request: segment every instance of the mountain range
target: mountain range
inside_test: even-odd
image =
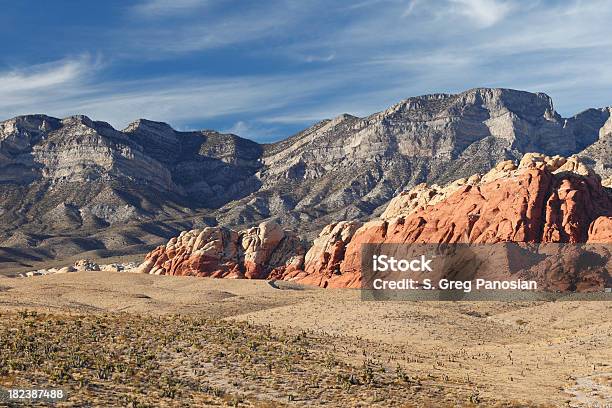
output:
[[[505,89],[477,88],[457,94],[435,94],[408,98],[383,111],[361,118],[346,114],[322,122],[277,143],[262,144],[234,135],[208,130],[189,132],[174,131],[168,124],[140,119],[118,131],[109,124],[80,116],[59,119],[43,115],[20,116],[0,123],[0,268],[27,266],[36,261],[65,258],[80,254],[92,254],[98,257],[143,253],[185,230],[220,225],[242,228],[268,219],[300,233],[301,239],[312,240],[325,225],[342,220],[363,220],[382,213],[391,198],[421,182],[445,184],[455,179],[489,171],[502,160],[519,160],[527,151],[566,156],[577,155],[604,178],[612,177],[612,107],[589,109],[567,119],[555,112],[551,98],[544,94]]]

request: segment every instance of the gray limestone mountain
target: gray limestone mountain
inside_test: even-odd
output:
[[[323,121],[280,142],[263,145],[237,136],[210,131],[180,132],[163,123],[139,119],[120,132],[106,123],[80,116],[58,119],[42,115],[21,116],[0,123],[0,269],[85,253],[96,257],[143,252],[183,230],[210,225],[249,226],[270,218],[310,239],[324,226],[332,221],[368,218],[381,210],[394,195],[421,182],[442,183],[479,172],[486,172],[503,159],[519,159],[526,151],[565,155],[578,154],[590,161],[601,176],[612,177],[612,127],[611,108],[590,109],[566,120],[556,113],[548,95],[504,89],[479,88],[453,95],[437,94],[409,98],[384,111],[362,118],[346,115]]]
[[[588,120],[577,119],[585,126],[590,123],[592,125],[584,130],[585,134],[597,134],[598,136],[596,141],[584,149],[579,155],[587,159],[587,163],[591,165],[595,171],[605,179],[610,179],[612,176],[612,107],[601,109],[590,109],[577,116],[591,116]],[[604,122],[603,126],[598,128],[598,124]]]

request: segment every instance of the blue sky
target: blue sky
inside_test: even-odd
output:
[[[435,92],[457,92],[478,86],[515,88],[549,93],[559,112],[567,117],[589,107],[612,106],[612,1],[424,0],[370,0],[234,1],[230,0],[52,1],[3,1],[0,21],[0,120],[26,113],[44,113],[61,117],[83,113],[94,119],[106,121],[119,128],[140,117],[167,122],[181,130],[208,128],[231,132],[260,141],[279,140],[319,120],[346,112],[361,116],[382,110],[406,97]]]

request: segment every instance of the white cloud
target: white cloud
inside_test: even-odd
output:
[[[235,134],[238,135],[244,135],[248,133],[251,129],[251,128],[246,122],[242,121],[238,121],[231,127],[224,132]]]
[[[163,53],[186,53],[212,49],[256,40],[270,36],[274,29],[283,23],[283,19],[272,18],[262,19],[256,24],[245,24],[245,20],[241,19],[229,19],[208,24],[188,26],[178,28],[162,29],[152,32],[146,31],[134,39],[137,46],[145,46],[145,49],[154,49],[157,56],[168,57]]]
[[[418,3],[418,0],[412,0],[408,2],[408,5],[401,15],[404,17],[410,16],[414,11]]]
[[[298,3],[291,6],[280,4],[275,0],[270,2],[245,2],[243,7],[216,7],[223,0],[211,1],[179,0],[175,2],[171,0],[151,0],[134,9],[136,13],[145,17],[157,17],[179,15],[185,17],[185,21],[180,23],[175,21],[164,24],[131,24],[114,31],[114,40],[124,49],[123,56],[132,58],[167,59],[174,54],[188,54],[198,51],[203,51],[270,38],[289,32],[294,28],[305,7]]]
[[[335,52],[333,52],[326,55],[308,55],[304,57],[304,60],[309,63],[318,62],[328,62],[333,61],[336,55]]]
[[[103,89],[97,96],[86,95],[81,102],[77,100],[72,106],[65,106],[64,110],[70,108],[79,110],[84,113],[110,122],[118,127],[122,127],[136,118],[141,117],[168,122],[179,125],[186,122],[210,119],[231,115],[250,115],[297,106],[305,99],[311,98],[323,88],[332,84],[329,78],[271,75],[233,78],[187,78],[175,77],[159,78],[153,81],[138,81],[131,83],[108,84],[108,89]]]
[[[25,69],[16,69],[5,72],[0,72],[0,98],[5,98],[14,95],[34,90],[39,91],[59,86],[64,86],[82,78],[91,67],[91,61],[85,57],[72,60],[68,59],[52,63],[36,65]]]
[[[85,55],[74,59],[66,59],[49,63],[36,65],[29,67],[0,72],[0,116],[8,117],[23,113],[44,112],[46,105],[39,102],[52,100],[57,104],[69,101],[77,95],[83,95],[82,86],[94,77],[96,71],[102,67],[101,61]]]
[[[246,138],[263,142],[275,141],[288,135],[281,132],[274,126],[270,126],[264,122],[253,122],[237,121],[228,129],[221,130],[224,133],[231,133]]]
[[[506,17],[513,10],[513,5],[507,1],[493,0],[451,0],[451,3],[455,4],[458,12],[464,15],[482,27],[489,27],[494,25]]]

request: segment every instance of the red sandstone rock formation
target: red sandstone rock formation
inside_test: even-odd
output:
[[[612,197],[602,186],[600,179],[576,159],[552,158],[532,154],[526,156],[518,167],[508,162],[503,162],[485,176],[459,180],[444,188],[436,186],[428,187],[421,185],[393,200],[380,220],[370,221],[350,235],[350,242],[335,240],[333,234],[327,234],[331,240],[323,251],[315,245],[305,256],[312,261],[306,263],[304,272],[285,276],[284,278],[325,287],[359,287],[361,283],[361,245],[368,243],[480,243],[519,242],[568,243],[591,242],[612,243]],[[338,245],[344,254],[343,260],[334,259],[332,268],[326,260],[334,257]],[[322,235],[330,230],[327,226]]]
[[[319,286],[325,287],[326,275],[340,275],[340,270],[341,264],[345,256],[346,247],[356,231],[363,223],[356,221],[342,221],[342,222],[330,224],[325,227],[314,242],[305,257],[303,270],[294,268],[281,271],[275,277],[285,280],[296,280],[304,284]],[[347,281],[343,286],[350,286],[350,282]]]
[[[601,216],[591,223],[589,228],[588,235],[588,243],[612,243],[612,217],[608,216]]]
[[[291,266],[295,268],[301,268],[304,252],[302,243],[294,233],[282,230],[280,226],[273,222],[263,222],[259,226],[239,232],[220,227],[208,227],[201,230],[194,230],[181,233],[178,237],[173,238],[164,246],[160,246],[146,256],[144,263],[139,266],[139,272],[154,274],[230,278],[239,278],[260,279],[267,278],[269,273],[276,268],[284,270]]]

